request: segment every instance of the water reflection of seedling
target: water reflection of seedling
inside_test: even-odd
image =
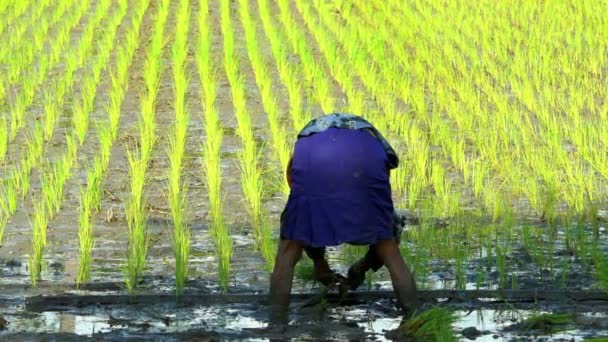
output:
[[[593,258],[595,270],[595,275],[601,287],[608,293],[608,257],[603,253],[596,247],[593,253]]]
[[[572,314],[564,313],[543,313],[539,314],[535,314],[526,318],[519,323],[509,327],[510,331],[515,329],[527,332],[531,330],[540,330],[546,332],[554,333],[566,330],[568,330],[569,326],[575,323],[575,318]]]

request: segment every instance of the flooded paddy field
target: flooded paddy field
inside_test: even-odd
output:
[[[365,284],[342,299],[311,281],[311,262],[306,256],[297,266],[288,327],[269,326],[267,295],[278,239],[279,218],[290,192],[284,174],[298,133],[309,120],[326,112],[351,112],[369,120],[385,136],[400,158],[400,166],[391,172],[392,196],[402,229],[400,252],[415,276],[422,307],[418,315],[440,308],[454,314],[447,336],[417,336],[418,340],[535,341],[608,341],[608,63],[606,2],[455,1],[185,0],[68,0],[0,1],[0,208],[0,340],[298,340],[416,340],[403,331],[416,317],[404,317],[397,308],[387,270],[368,275]],[[365,252],[366,246],[329,247],[327,256],[333,269],[343,274]]]

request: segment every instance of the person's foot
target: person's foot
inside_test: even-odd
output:
[[[336,278],[337,274],[329,268],[329,266],[325,260],[321,260],[314,263],[313,275],[313,279],[321,283],[326,286],[328,286],[333,283],[336,282]]]

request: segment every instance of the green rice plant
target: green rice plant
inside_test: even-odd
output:
[[[13,177],[15,186],[15,190],[19,193],[21,200],[24,200],[29,191],[30,187],[30,175],[31,167],[25,162],[21,162],[19,166],[13,169]]]
[[[18,192],[14,178],[9,178],[5,180],[1,195],[3,200],[0,204],[0,209],[4,214],[4,216],[9,217],[13,215],[16,211],[17,207],[18,196]]]
[[[452,312],[450,310],[438,307],[434,307],[403,321],[398,328],[398,332],[395,337],[410,339],[436,341],[454,341],[454,333],[452,325],[457,319],[457,316]]]
[[[188,273],[188,269],[191,241],[191,231],[187,219],[184,219],[184,213],[186,212],[185,189],[173,189],[170,185],[168,196],[173,222],[172,242],[175,260],[175,271],[176,295],[179,296],[182,292],[184,288]]]
[[[132,294],[138,283],[144,268],[148,249],[149,248],[150,238],[146,228],[145,210],[143,200],[143,191],[145,183],[147,163],[135,155],[137,153],[127,149],[127,156],[130,168],[130,179],[131,197],[126,201],[125,208],[128,225],[128,235],[129,239],[127,253],[127,263],[123,270],[127,290]]]
[[[78,238],[79,236],[79,264],[78,275],[76,279],[77,287],[89,281],[90,277],[90,270],[92,259],[92,252],[94,244],[92,221],[92,210],[91,206],[93,201],[91,194],[88,190],[81,188],[80,192],[79,225]]]
[[[95,159],[94,164],[95,164],[94,168],[99,169],[98,173],[105,174],[109,165],[112,147],[114,142],[113,129],[106,121],[102,121],[96,124],[96,131],[98,136],[100,151],[99,157]]]
[[[295,278],[307,284],[313,282],[314,282],[314,266],[312,262],[309,258],[304,258],[299,261],[295,268],[294,273]]]
[[[3,211],[3,212],[0,213],[0,247],[2,244],[3,238],[5,229],[8,222],[8,214]]]
[[[44,205],[34,202],[34,208],[33,217],[30,222],[32,226],[32,249],[28,257],[28,264],[30,272],[30,278],[32,286],[36,288],[37,282],[41,279],[42,259],[46,243],[46,234],[48,223],[47,209]]]
[[[82,99],[75,99],[74,101],[72,121],[72,128],[73,126],[75,136],[78,138],[80,145],[83,145],[86,134],[88,130],[88,125],[89,125],[87,108],[85,108],[86,105]]]
[[[104,171],[105,165],[103,159],[96,157],[93,162],[91,166],[87,169],[86,173],[87,177],[87,189],[86,193],[88,197],[87,208],[88,211],[95,213],[100,210],[102,194],[102,183],[105,170]]]
[[[108,115],[109,124],[112,140],[116,140],[118,133],[120,121],[121,107],[124,97],[126,93],[122,88],[122,81],[113,74],[111,76],[111,90],[109,96],[109,100],[103,105]]]
[[[600,286],[604,290],[608,293],[608,258],[604,255],[602,253],[599,248],[595,247],[593,253],[593,259],[594,265],[595,275]]]
[[[3,162],[5,159],[8,151],[9,133],[9,126],[8,128],[6,117],[2,116],[0,120],[0,162]]]
[[[125,205],[128,225],[128,234],[129,238],[127,252],[127,263],[123,268],[123,272],[127,289],[132,295],[139,282],[145,265],[145,261],[150,243],[150,239],[146,230],[145,215],[143,210],[139,208],[139,204],[134,199],[130,199]]]

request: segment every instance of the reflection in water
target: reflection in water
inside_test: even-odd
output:
[[[28,327],[27,331],[32,331],[32,327],[39,327],[34,331],[52,333],[59,332],[90,336],[96,333],[111,331],[111,326],[107,323],[107,318],[95,316],[77,315],[68,313],[52,312],[43,312],[39,317],[41,320],[40,324],[35,323]]]
[[[151,333],[163,333],[180,332],[196,329],[218,333],[237,333],[249,329],[262,329],[268,326],[262,317],[265,307],[241,305],[192,306],[178,307],[171,305],[152,305],[144,307],[128,306],[110,309],[93,309],[96,311],[75,311],[67,313],[55,312],[44,312],[38,315],[29,315],[6,318],[12,323],[8,326],[9,332],[70,333],[87,336],[123,328],[124,333],[144,331]],[[484,341],[509,340],[528,335],[525,331],[509,331],[504,329],[534,314],[543,313],[526,310],[508,310],[488,310],[456,311],[458,319],[454,324],[454,330],[458,335],[465,328],[474,327],[483,334],[475,341]],[[354,306],[331,310],[316,325],[324,326],[324,319],[334,327],[339,327],[335,323],[347,322],[356,323],[359,328],[377,340],[385,340],[385,333],[399,327],[402,317],[384,314],[365,306]],[[553,339],[561,338],[578,341],[591,333],[603,336],[608,335],[608,324],[600,324],[607,321],[607,314],[581,314],[577,316],[577,325],[569,327],[569,330],[551,335],[547,334],[537,336],[549,336]],[[109,324],[112,319],[121,323],[115,323]]]

